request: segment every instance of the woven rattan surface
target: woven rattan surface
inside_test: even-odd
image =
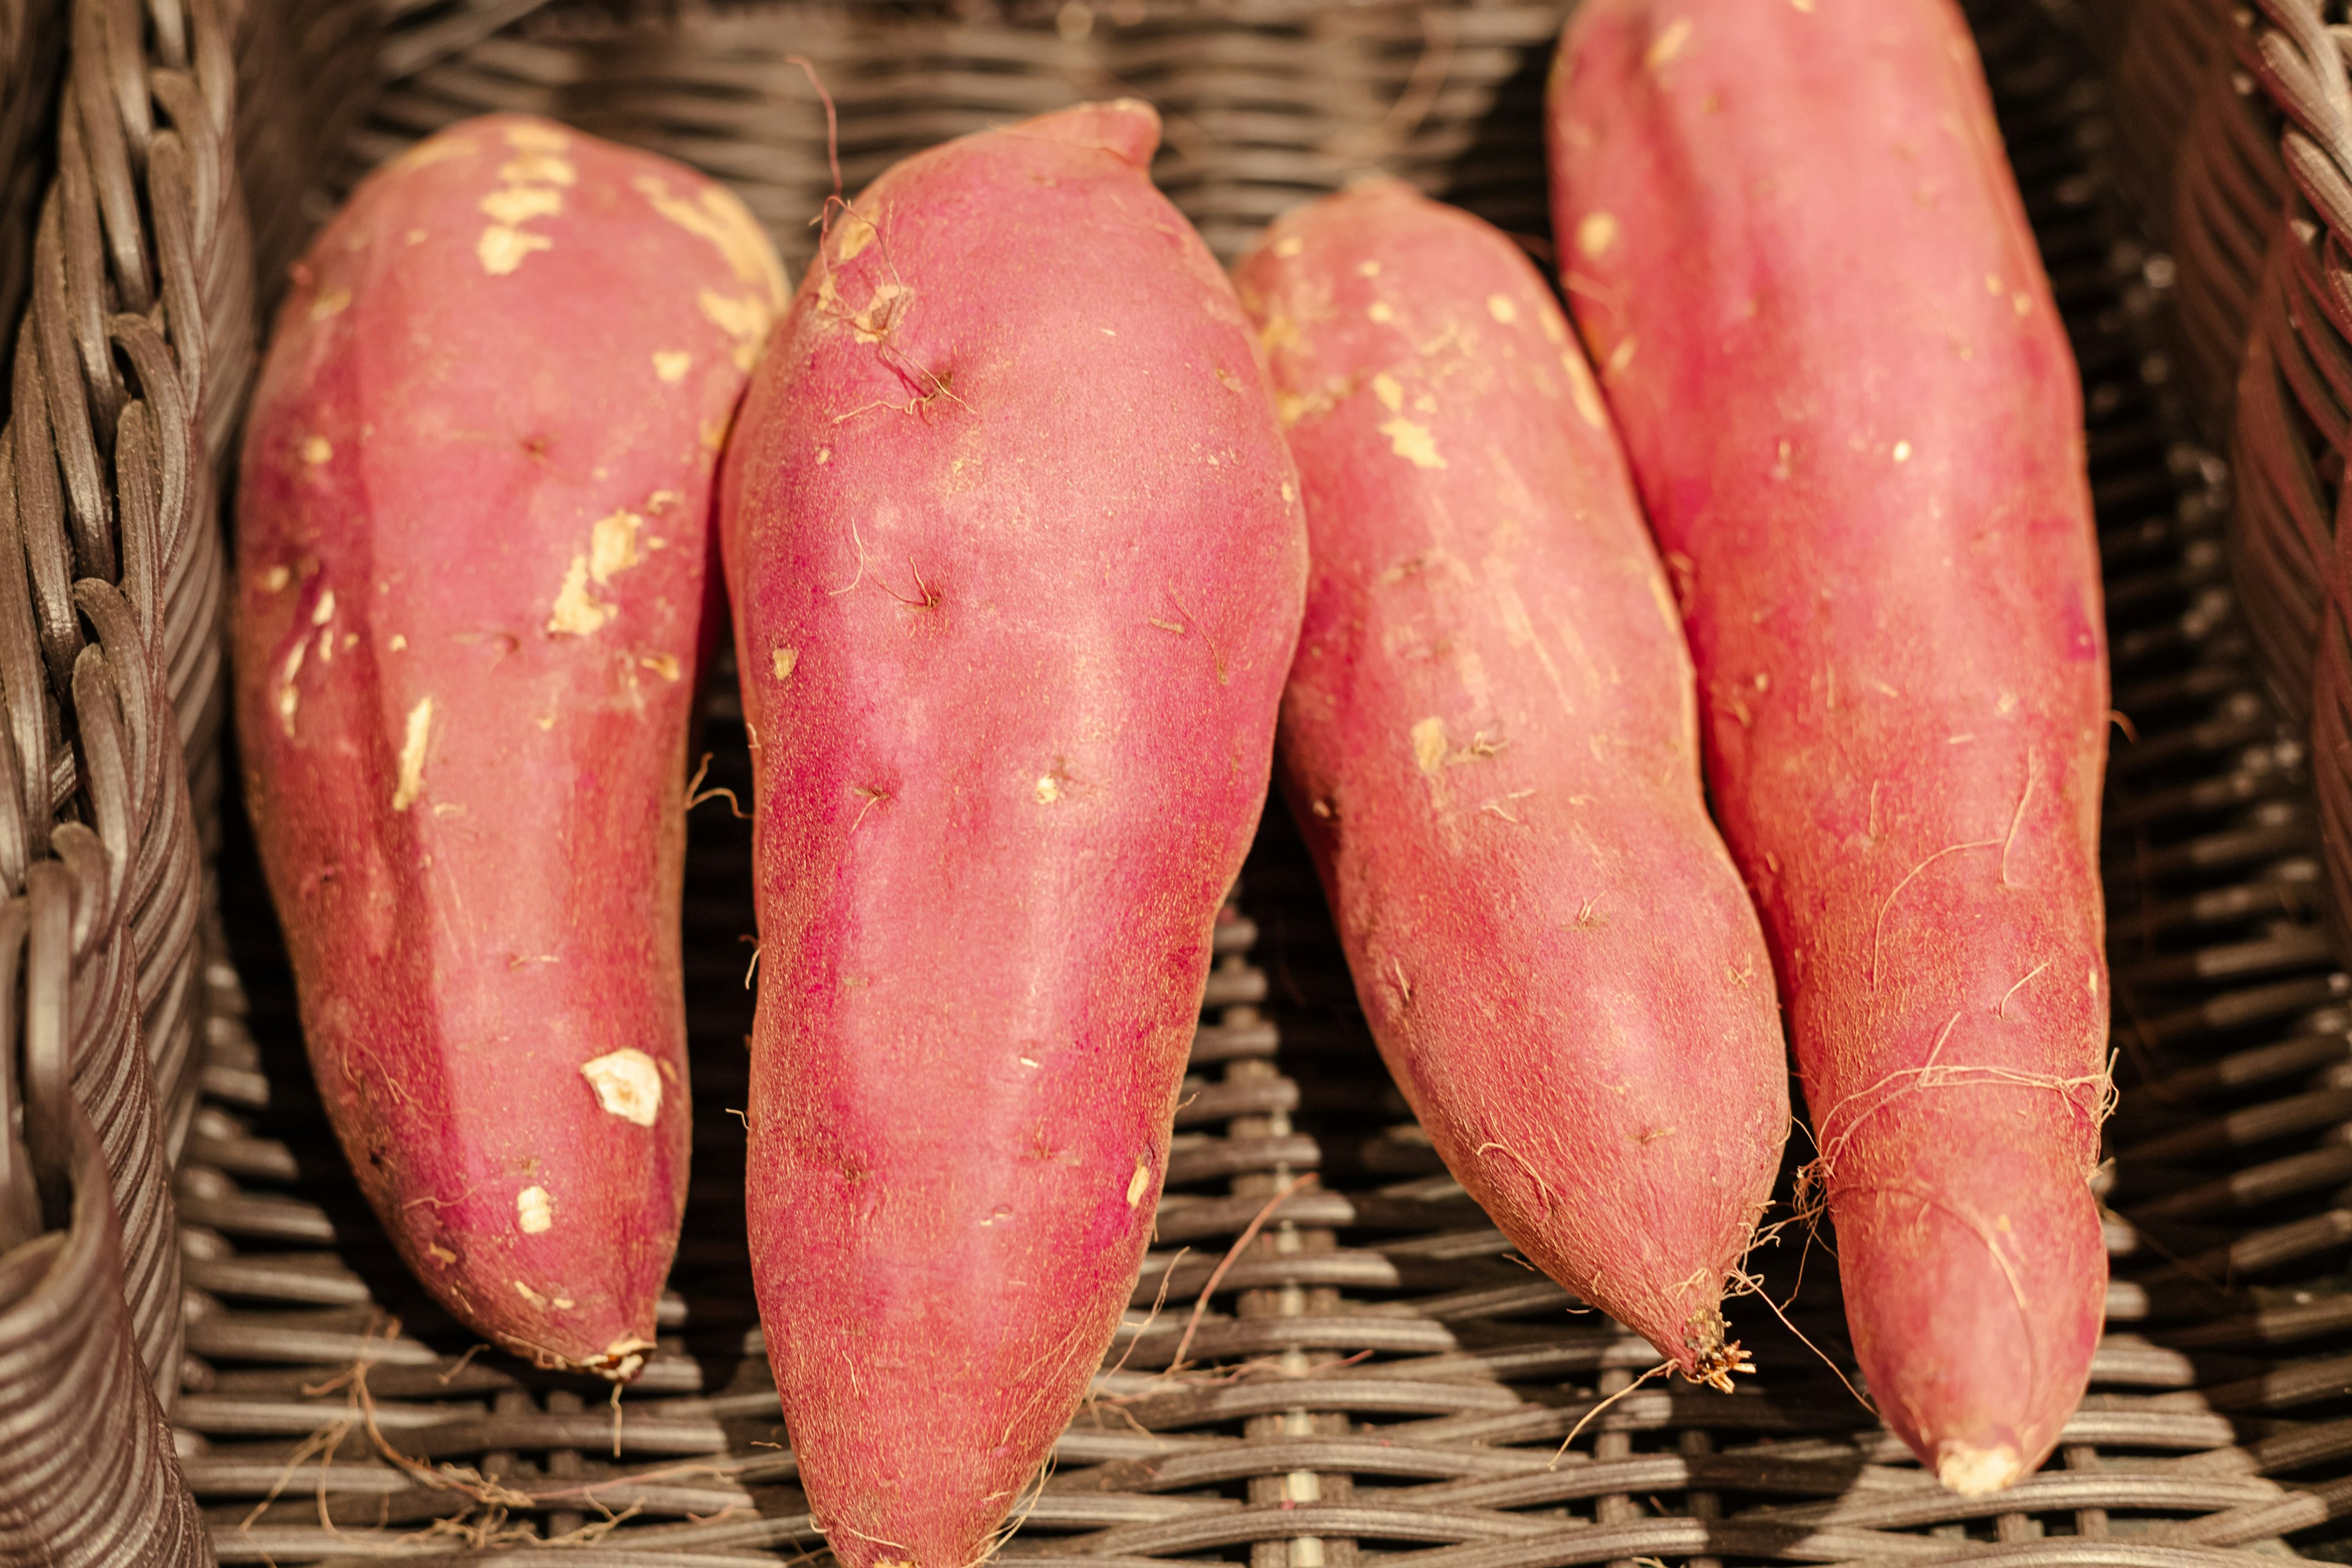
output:
[[[0,349],[5,349],[19,312],[32,247],[32,227],[47,163],[44,152],[52,133],[53,104],[64,30],[62,7],[47,0],[8,0],[0,5]],[[7,406],[5,387],[0,387],[0,413]]]
[[[2168,243],[2173,237],[2174,167],[2195,109],[2227,46],[2220,32],[2231,22],[2226,8],[2216,0],[2138,0],[2137,4],[2109,5],[2096,15],[2093,30],[2114,47],[2112,111],[2116,135],[2112,162],[2116,182],[2152,237]]]
[[[205,994],[199,932],[207,909],[199,822],[218,805],[223,563],[217,485],[255,358],[255,273],[236,154],[237,16],[213,0],[80,0],[36,7],[35,35],[66,41],[63,73],[0,112],[17,153],[7,179],[39,197],[11,345],[7,426],[0,441],[0,1097],[21,1109],[21,1134],[0,1116],[0,1562],[75,1564],[201,1564],[212,1554],[174,1461],[164,1412],[183,1384],[181,1261],[171,1165],[194,1115]],[[242,19],[268,29],[271,13],[255,7]]]
[[[149,37],[136,11],[92,4],[71,10],[72,57],[60,96],[54,174],[39,211],[26,312],[16,341],[6,454],[13,482],[0,490],[12,551],[0,552],[0,683],[13,749],[6,759],[0,880],[14,890],[53,850],[52,821],[87,821],[101,846],[104,897],[77,911],[74,998],[127,989],[133,1014],[117,1029],[81,1028],[72,1072],[113,1173],[131,1325],[164,1395],[175,1391],[180,1323],[169,1163],[194,1111],[200,994],[195,934],[202,898],[183,737],[207,752],[218,730],[219,610],[223,574],[213,479],[254,354],[249,249],[230,152],[232,37],[216,6],[163,6]],[[76,1019],[108,1016],[94,1001]]]
[[[2265,68],[2262,85],[2286,128],[2280,146],[2294,187],[2283,226],[2274,226],[2255,327],[2243,363],[2235,444],[2240,502],[2232,531],[2232,555],[2239,584],[2273,690],[2287,698],[2300,689],[2307,700],[2327,900],[2338,937],[2352,937],[2352,641],[2347,641],[2352,572],[2338,537],[2346,454],[2352,445],[2352,79],[2341,37],[2315,2],[2273,0],[2267,24],[2254,34]]]
[[[2334,279],[2345,270],[2344,235],[2352,232],[2352,90],[2338,35],[2342,0],[2265,0],[2248,7],[2210,0],[2151,0],[2107,20],[2116,34],[2116,169],[2173,253],[2178,279],[2177,345],[2189,405],[2210,437],[2226,427],[2238,484],[2231,547],[2234,574],[2273,700],[2294,721],[2311,713],[2314,665],[2352,408],[2352,303]]]
[[[14,1458],[0,1492],[0,1560],[14,1563],[173,1565],[205,1561],[203,1521],[173,1463],[170,1433],[135,1352],[121,1292],[121,1232],[111,1212],[106,1161],[95,1131],[59,1078],[47,1107],[55,1146],[36,1154],[67,1214],[59,1227],[0,1257],[0,1437]],[[26,919],[21,910],[11,917],[6,964],[15,978],[25,967]],[[52,906],[73,900],[69,880],[48,877],[35,900]],[[69,954],[53,942],[32,959],[58,977]]]
[[[1560,1438],[1650,1364],[1649,1351],[1524,1268],[1438,1167],[1372,1054],[1310,871],[1285,822],[1271,821],[1223,926],[1153,1252],[1111,1362],[1007,1553],[1121,1565],[1178,1557],[1298,1568],[1403,1558],[1420,1568],[1523,1568],[1631,1561],[2197,1564],[2244,1562],[2247,1550],[2332,1552],[2333,1521],[2352,1509],[2352,995],[2313,914],[2318,870],[2303,747],[2261,695],[2224,562],[2222,465],[2179,437],[2187,418],[2151,374],[2174,274],[2121,230],[2095,149],[2111,144],[2086,57],[2027,0],[1974,6],[2011,142],[2085,374],[2119,707],[2137,728],[2115,763],[2106,840],[2125,1106],[2116,1121],[2110,1331],[2058,1459],[2011,1493],[1968,1504],[1937,1488],[1812,1353],[1754,1300],[1732,1310],[1765,1371],[1737,1395],[1649,1384],[1612,1405],[1554,1466]],[[182,1451],[226,1562],[548,1561],[648,1568],[790,1560],[815,1548],[752,1311],[740,1207],[750,944],[748,836],[721,799],[692,816],[686,940],[698,1121],[695,1183],[657,1357],[622,1398],[473,1346],[404,1278],[322,1125],[250,849],[233,833],[222,893],[236,964],[214,963],[204,1089],[179,1188],[190,1310]],[[1168,116],[1161,181],[1226,256],[1284,207],[1381,163],[1490,216],[1547,255],[1537,109],[1559,5],[1076,4],[1030,14],[799,6],[638,22],[510,0],[398,9],[378,48],[363,15],[328,8],[295,53],[329,100],[379,73],[388,85],[338,179],[445,122],[488,108],[529,108],[686,158],[733,183],[797,262],[829,179],[822,110],[791,54],[808,57],[837,99],[847,184],[936,139],[1095,94],[1141,92]],[[1832,1361],[1849,1367],[1830,1256],[1814,1247],[1787,1315]],[[713,778],[742,789],[740,721],[723,690],[712,701]],[[341,109],[315,93],[251,111],[319,127]],[[1756,1259],[1780,1300],[1798,1284],[1795,1237]],[[257,168],[293,142],[248,123],[239,137]],[[283,197],[260,231],[298,232]]]
[[[2208,438],[2226,447],[2242,353],[2254,318],[2263,269],[2291,186],[2279,152],[2280,115],[2260,85],[2268,78],[2252,10],[2219,0],[2151,0],[2132,9],[2120,26],[2121,54],[2116,68],[2114,162],[2120,184],[2155,237],[2168,246],[2179,279],[2169,346],[2181,363],[2181,390]]]

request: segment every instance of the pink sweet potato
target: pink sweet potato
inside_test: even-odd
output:
[[[1729,1384],[1720,1300],[1769,1198],[1789,1123],[1786,1066],[1770,965],[1755,911],[1704,805],[1692,669],[1676,615],[1597,387],[1549,289],[1513,243],[1480,221],[1386,181],[1330,198],[1283,219],[1235,274],[1245,307],[1260,324],[1307,506],[1313,561],[1306,622],[1282,712],[1282,779],[1319,865],[1365,1010],[1386,1059],[1448,1166],[1528,1257],[1567,1287],[1647,1336],[1686,1375]]]
[[[1820,1151],[1811,1184],[1829,1202],[1856,1352],[1879,1411],[1950,1488],[1974,1495],[2002,1487],[2047,1456],[2083,1389],[2101,1320],[2106,1264],[2090,1178],[2098,1158],[2107,1003],[2095,851],[2108,696],[2076,370],[2002,152],[1968,31],[1948,0],[1590,0],[1570,26],[1552,88],[1554,211],[1567,286],[1680,595],[1698,675],[1715,802],[1771,941]]]
[[[317,1081],[359,1180],[405,1260],[441,1301],[472,1329],[545,1364],[631,1376],[645,1359],[685,1199],[689,1128],[679,935],[686,742],[698,668],[712,630],[706,613],[716,452],[783,287],[774,257],[739,202],[683,167],[527,118],[499,116],[437,134],[371,178],[313,247],[282,313],[251,416],[243,465],[236,650],[237,715],[251,812],[290,952]]]
[[[835,220],[749,396],[726,463],[722,523],[755,767],[760,994],[751,1066],[748,1210],[758,1296],[788,1428],[814,1515],[844,1564],[962,1568],[978,1560],[1081,1398],[1133,1287],[1167,1167],[1172,1110],[1207,973],[1213,922],[1258,820],[1303,593],[1306,547],[1293,477],[1247,325],[1213,257],[1146,174],[1159,121],[1144,104],[1086,106],[950,143],[898,164]]]

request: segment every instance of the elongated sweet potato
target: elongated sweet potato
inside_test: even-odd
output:
[[[2095,849],[2108,697],[2076,370],[2001,150],[1968,31],[1947,0],[1591,0],[1570,24],[1553,85],[1554,212],[1568,288],[1681,596],[1698,675],[1718,818],[1758,899],[1789,1008],[1859,1359],[1880,1411],[1950,1488],[1974,1495],[2000,1488],[2046,1457],[2083,1389],[2101,1320],[2106,1264],[2089,1178],[2098,1158],[2107,1003]]]
[[[1514,244],[1480,221],[1386,181],[1328,198],[1279,222],[1235,273],[1245,308],[1259,321],[1306,501],[1313,562],[1304,633],[1282,710],[1282,779],[1318,862],[1364,1007],[1387,1061],[1446,1163],[1528,1258],[1570,1289],[1643,1333],[1687,1375],[1729,1384],[1720,1298],[1769,1196],[1790,1118],[1785,1058],[1769,958],[1753,908],[1705,807],[1691,661],[1598,388],[1548,289]]]
[[[760,993],[751,1086],[748,1205],[756,1286],[787,1425],[814,1512],[844,1563],[961,1568],[977,1560],[1077,1404],[1133,1288],[1166,1169],[1174,1100],[1206,976],[1213,921],[1258,820],[1304,587],[1306,544],[1290,468],[1246,323],[1212,256],[1146,174],[1159,121],[1145,104],[1084,106],[947,144],[896,165],[835,220],[753,385],[727,460],[721,517],[757,787]]]
[[[783,284],[771,249],[737,201],[681,166],[527,118],[499,116],[453,127],[373,175],[314,245],[282,313],[252,414],[243,463],[236,633],[237,717],[250,807],[293,963],[320,1089],[361,1183],[405,1259],[441,1301],[475,1330],[543,1363],[628,1377],[642,1364],[685,1203],[689,1130],[679,937],[686,740],[698,668],[713,629],[706,615],[715,457]]]

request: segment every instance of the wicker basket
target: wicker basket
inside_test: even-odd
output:
[[[2191,411],[2209,441],[2227,447],[2244,350],[2260,302],[2265,266],[2292,185],[2280,153],[2281,114],[2263,85],[2282,79],[2275,40],[2265,46],[2252,11],[2222,0],[2146,0],[2115,18],[2114,161],[2117,180],[2151,237],[2173,249],[2159,264],[2177,280],[2178,299],[2166,347],[2179,361]],[[2306,696],[2298,689],[2289,710],[2299,713]]]
[[[16,304],[6,428],[0,447],[0,975],[3,1100],[21,1115],[0,1120],[0,1559],[10,1563],[198,1564],[212,1556],[163,1420],[183,1384],[180,1246],[171,1171],[194,1115],[205,994],[199,934],[209,907],[194,801],[217,804],[223,567],[216,480],[254,358],[254,277],[234,148],[236,25],[212,0],[159,0],[145,12],[121,4],[37,6],[11,18],[7,47],[37,78],[11,83],[0,280]]]
[[[1555,1468],[1552,1449],[1585,1413],[1650,1364],[1649,1349],[1528,1272],[1437,1165],[1372,1054],[1312,877],[1286,823],[1271,820],[1221,933],[1155,1247],[1120,1344],[1006,1553],[1123,1565],[1179,1557],[1297,1568],[1403,1555],[1420,1568],[1539,1568],[1590,1561],[2226,1564],[2284,1541],[2326,1553],[2352,1499],[2352,1015],[2310,906],[2318,867],[2302,749],[2260,694],[2221,556],[2220,473],[2147,373],[2168,318],[2115,206],[2089,53],[2032,0],[1970,6],[2086,379],[2119,707],[2140,726],[2115,762],[2106,841],[2126,1108],[2116,1121],[2110,1331],[2057,1462],[2014,1491],[1971,1504],[1945,1494],[1760,1302],[1733,1307],[1766,1372],[1738,1395],[1649,1386],[1617,1403]],[[194,59],[207,108],[243,92],[234,138],[255,221],[234,211],[235,180],[180,180],[152,153],[121,186],[110,147],[141,147],[121,45],[138,19],[122,0],[79,0],[77,112],[123,137],[61,140],[60,241],[60,356],[16,380],[16,434],[79,385],[88,429],[51,418],[68,520],[79,453],[109,452],[95,491],[123,563],[165,497],[190,509],[182,574],[117,574],[150,666],[86,603],[95,653],[56,643],[58,566],[84,539],[64,521],[19,588],[0,581],[0,695],[43,718],[41,847],[15,858],[0,810],[0,868],[26,897],[0,906],[0,998],[21,907],[26,996],[27,1122],[54,1283],[41,1322],[9,1306],[19,1251],[0,1256],[0,1563],[195,1562],[132,1352],[144,1297],[109,1258],[100,1115],[88,1135],[55,1070],[144,1087],[130,1018],[180,962],[148,910],[217,773],[205,573],[217,571],[205,462],[233,423],[253,285],[203,289],[200,335],[78,359],[89,237],[120,268],[118,217],[164,282],[222,279],[258,253],[264,295],[333,190],[417,135],[478,110],[528,108],[687,159],[734,184],[797,265],[831,180],[824,111],[791,54],[809,58],[837,100],[847,184],[936,139],[1096,94],[1139,92],[1168,116],[1160,182],[1228,257],[1275,213],[1377,164],[1472,206],[1547,254],[1538,108],[1560,0],[1413,6],[1392,0],[1110,0],[1031,11],[794,5],[664,16],[530,0],[278,0],[243,17],[234,80]],[[686,914],[698,1169],[656,1359],[625,1395],[480,1352],[401,1272],[327,1135],[302,1058],[283,959],[236,810],[229,810],[198,1107],[177,1184],[187,1310],[177,1439],[223,1562],[545,1561],[648,1568],[780,1561],[816,1548],[758,1337],[740,1219],[749,837],[718,803],[693,816]],[[152,411],[192,381],[210,445],[184,440],[177,490],[121,457],[147,426],[66,370],[114,363]],[[1815,1248],[1788,1319],[1850,1370],[1831,1258]],[[158,82],[214,14],[161,0],[142,42]],[[710,705],[714,775],[742,787],[740,718],[724,689]],[[168,1029],[149,1019],[162,1106],[175,1105]],[[39,1500],[50,1533],[5,1534],[17,1497]],[[1788,1253],[1759,1259],[1780,1294],[1799,1278]],[[174,795],[181,738],[200,785]],[[169,1109],[129,1146],[162,1149]],[[56,710],[14,700],[39,681]]]
[[[2179,342],[2194,400],[2210,426],[2230,416],[2237,496],[2230,545],[2236,585],[2270,694],[2291,717],[2308,717],[2326,905],[2342,951],[2352,951],[2352,641],[2347,641],[2352,571],[2337,525],[2352,432],[2352,91],[2338,0],[2263,0],[2259,16],[2201,0],[2158,0],[2117,23],[2116,115],[2128,131],[2120,163],[2143,193],[2169,178],[2174,196],[2166,216],[2178,258]],[[2167,171],[2164,150],[2145,136],[2185,119],[2188,128]],[[2235,361],[2234,404],[2217,399],[2222,362]]]
[[[2352,307],[2333,293],[2327,278],[2343,261],[2335,234],[2352,230],[2352,87],[2326,24],[2337,0],[2263,0],[2256,10],[2217,0],[2150,0],[2116,21],[2116,169],[2153,237],[2173,250],[2164,261],[2179,289],[2172,340],[2192,410],[2208,438],[2229,447],[2238,480],[2231,555],[2263,676],[2277,706],[2297,721],[2313,713],[2313,675],[2352,396]]]
[[[26,274],[31,259],[35,205],[43,191],[55,90],[64,32],[61,8],[42,0],[7,0],[0,5],[0,323],[6,323],[8,336],[0,336],[0,350],[7,347],[23,302]]]

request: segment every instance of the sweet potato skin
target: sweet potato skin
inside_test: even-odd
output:
[[[2044,1458],[2082,1392],[2101,1320],[2106,1264],[2089,1177],[2097,1161],[2107,1002],[2096,846],[2108,689],[2076,370],[2001,150],[1968,31],[1948,0],[1594,0],[1570,23],[1552,86],[1554,210],[1567,285],[1685,609],[1719,819],[1760,906],[1788,1005],[1860,1363],[1885,1419],[1957,1490],[1993,1490]]]
[[[1284,704],[1280,775],[1320,868],[1364,1007],[1387,1061],[1448,1166],[1528,1258],[1572,1290],[1644,1334],[1687,1374],[1724,1374],[1721,1295],[1768,1201],[1790,1121],[1785,1059],[1769,957],[1754,910],[1704,805],[1692,671],[1677,616],[1596,384],[1549,289],[1517,246],[1480,220],[1384,181],[1323,200],[1280,221],[1235,272],[1244,306],[1260,325],[1307,509],[1312,563],[1305,626]]]
[[[525,117],[491,117],[452,127],[373,175],[313,247],[281,313],[252,413],[243,462],[236,647],[237,717],[249,805],[291,955],[317,1082],[356,1173],[403,1257],[441,1302],[475,1331],[544,1363],[632,1376],[652,1346],[655,1307],[683,1217],[689,1133],[679,934],[686,735],[705,630],[716,452],[783,284],[767,243],[732,196],[678,165]]]
[[[761,981],[751,1088],[748,1211],[759,1300],[789,1431],[814,1511],[844,1563],[961,1568],[978,1559],[1076,1408],[1133,1286],[1167,1166],[1172,1110],[1206,975],[1213,921],[1258,820],[1304,586],[1304,537],[1291,470],[1246,324],[1214,259],[1145,174],[1159,125],[1148,106],[1091,105],[950,143],[900,163],[839,215],[755,381],[727,462],[721,519],[755,765]]]

